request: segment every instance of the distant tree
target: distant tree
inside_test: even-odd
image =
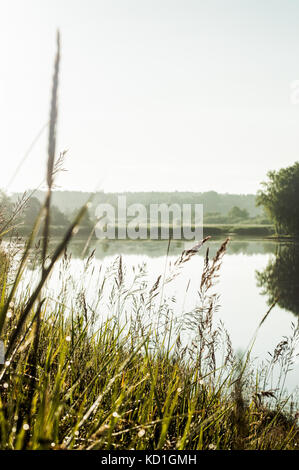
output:
[[[249,218],[249,214],[247,210],[245,209],[241,210],[238,206],[234,206],[228,213],[228,217],[231,219],[238,220],[247,219]]]
[[[264,207],[267,213],[275,225],[277,233],[287,233],[291,235],[299,235],[299,162],[297,162],[293,165],[278,171],[272,171],[268,173],[268,181],[263,183],[262,184],[265,189],[258,191],[257,198],[257,205]]]
[[[95,221],[92,221],[91,218],[89,211],[87,210],[81,220],[79,226],[82,227],[90,229],[92,229],[94,225]],[[73,210],[70,217],[70,220],[74,220],[78,214],[78,210]]]
[[[105,193],[101,192],[95,193],[93,199],[93,208],[91,211],[91,218],[94,211],[98,204],[103,203],[109,203],[117,207],[117,196],[121,194],[127,196],[127,205],[135,203],[139,203],[144,205],[165,203],[169,204],[173,203],[184,204],[203,204],[204,214],[214,212],[218,212],[223,216],[227,216],[227,212],[234,206],[237,206],[248,211],[251,217],[259,216],[262,212],[260,208],[256,207],[256,195],[252,194],[220,194],[214,191],[204,192],[179,191],[173,192],[157,192],[153,191],[150,192]],[[90,193],[77,191],[61,191],[53,191],[52,198],[53,205],[57,206],[62,213],[70,215],[75,210],[79,210],[89,198]],[[35,191],[34,196],[38,198],[41,203],[44,201],[45,195],[44,191]],[[15,193],[11,198],[14,203],[21,194]]]
[[[35,197],[31,197],[28,203],[24,212],[24,224],[26,225],[33,226],[34,223],[39,213],[41,208],[41,204],[39,200]]]
[[[51,209],[51,224],[53,225],[60,226],[64,226],[68,225],[69,221],[66,215],[60,211],[58,207],[54,205]]]
[[[11,215],[13,211],[13,204],[9,197],[2,191],[0,189],[0,230],[1,232],[1,227],[4,225]]]
[[[299,290],[299,250],[296,244],[290,244],[292,245],[279,246],[275,258],[270,260],[267,266],[264,270],[256,272],[258,286],[262,288],[262,294],[267,295],[268,299],[268,304],[271,305],[276,301],[280,307],[293,313],[299,316],[299,298],[298,294]]]

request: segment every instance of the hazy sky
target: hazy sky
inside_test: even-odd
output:
[[[29,145],[48,118],[51,79],[55,48],[55,30],[60,27],[62,39],[62,55],[59,103],[58,150],[69,149],[65,165],[68,171],[59,177],[59,186],[68,189],[94,190],[96,186],[107,191],[122,190],[184,190],[247,193],[256,191],[269,169],[277,169],[299,160],[299,107],[290,103],[290,83],[299,79],[299,0],[0,0],[0,39],[1,61],[0,89],[1,159],[0,187],[5,187]],[[10,187],[9,191],[38,186],[45,174],[46,132]]]

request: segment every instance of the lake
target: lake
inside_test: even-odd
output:
[[[280,243],[273,241],[233,239],[229,244],[221,266],[219,279],[212,290],[219,295],[219,309],[214,317],[216,323],[221,320],[228,331],[235,351],[244,351],[248,346],[260,322],[275,298],[279,297],[277,303],[261,327],[254,345],[252,356],[259,363],[270,358],[269,354],[284,337],[291,334],[292,324],[297,324],[299,312],[299,247],[292,243]],[[101,268],[102,273],[113,263],[118,255],[122,255],[122,261],[128,280],[133,279],[133,267],[146,265],[146,276],[150,284],[154,284],[158,276],[175,261],[183,250],[193,247],[191,242],[171,241],[167,258],[168,241],[114,241],[99,240],[92,241],[86,252],[86,256],[95,250],[95,255],[92,265],[93,275],[85,283],[91,304],[99,281],[96,272]],[[206,248],[209,247],[210,257],[214,257],[223,240],[210,240],[184,267],[173,281],[165,287],[164,295],[177,298],[173,305],[174,314],[178,315],[193,308],[197,301],[197,293],[200,282]],[[82,281],[84,262],[82,256],[86,242],[75,239],[70,246],[72,257],[70,264],[72,274],[77,281]],[[298,385],[299,363],[298,357],[287,379],[288,391],[292,392]],[[59,269],[54,272],[48,287],[54,297],[57,292]],[[28,270],[25,282],[32,282],[33,271]]]

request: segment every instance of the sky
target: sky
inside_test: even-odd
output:
[[[44,181],[48,134],[44,131],[14,179],[10,181],[28,148],[48,120],[51,82],[55,52],[55,34],[59,27],[62,42],[57,153],[67,150],[64,172],[57,179],[57,188],[74,190],[137,191],[216,191],[224,193],[256,193],[268,171],[290,165],[299,159],[299,105],[291,100],[291,84],[299,78],[299,1],[293,0],[0,0],[0,39],[1,61],[0,90],[1,159],[0,187],[9,193],[39,186]]]

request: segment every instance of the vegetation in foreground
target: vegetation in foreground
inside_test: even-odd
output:
[[[154,285],[148,285],[144,266],[140,266],[131,277],[127,274],[121,258],[97,278],[98,289],[90,305],[86,286],[91,275],[97,275],[92,255],[86,260],[80,283],[76,284],[69,274],[70,257],[65,252],[60,268],[60,290],[54,299],[44,292],[24,321],[24,315],[36,291],[23,286],[9,302],[3,335],[7,348],[7,361],[1,371],[0,445],[2,449],[255,449],[296,449],[299,442],[295,405],[276,390],[282,387],[293,357],[298,330],[294,328],[294,335],[283,345],[278,345],[267,368],[257,372],[252,369],[249,354],[240,359],[234,355],[229,337],[223,325],[214,325],[213,314],[217,307],[217,297],[209,292],[217,275],[226,248],[227,240],[212,260],[206,259],[200,282],[198,303],[193,310],[174,317],[173,312],[174,299],[166,296],[163,291],[197,252],[197,248],[183,253],[170,271],[159,277]],[[271,377],[275,368],[283,371],[274,391],[265,388],[267,377]],[[7,297],[3,291],[1,307],[3,311]],[[106,297],[105,288],[110,295],[107,305],[101,300]]]
[[[21,253],[6,252],[1,273],[0,335],[6,346],[6,357],[0,371],[0,449],[293,449],[297,448],[299,439],[295,404],[283,395],[283,385],[293,360],[299,328],[293,325],[293,335],[278,344],[266,367],[257,372],[252,367],[250,360],[251,346],[243,357],[235,357],[229,336],[222,324],[214,326],[213,315],[218,307],[218,299],[211,289],[218,275],[228,239],[221,246],[211,261],[207,251],[203,270],[199,280],[198,299],[193,309],[174,316],[175,298],[166,295],[166,288],[203,245],[206,239],[189,250],[185,250],[169,270],[165,269],[152,286],[148,285],[144,266],[140,266],[128,278],[120,256],[109,271],[96,273],[92,253],[87,259],[80,283],[75,282],[69,274],[68,244],[87,211],[88,202],[80,211],[53,252],[49,256],[49,238],[53,176],[57,171],[55,156],[58,76],[60,56],[58,35],[58,48],[54,71],[49,132],[46,199],[35,221],[33,229]],[[41,261],[38,280],[26,286],[24,274],[30,256]],[[47,283],[63,256],[54,298],[48,290]],[[91,302],[88,295],[88,270],[98,277]],[[276,367],[280,370],[277,385],[269,390],[266,386],[274,375]],[[43,236],[39,245],[34,244],[41,225]],[[11,218],[1,226],[10,227]],[[103,293],[108,288],[108,304]],[[260,324],[267,320],[271,307]]]

